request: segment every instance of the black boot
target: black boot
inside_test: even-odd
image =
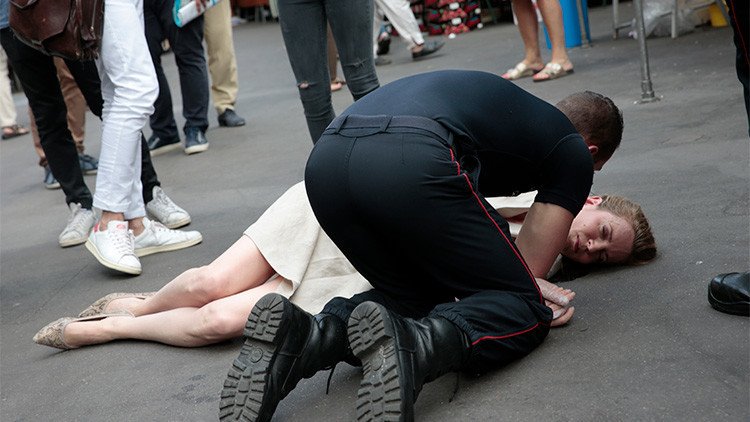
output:
[[[467,336],[454,324],[442,317],[433,317],[416,320],[401,317],[372,301],[359,304],[348,320],[348,338],[354,355],[361,359],[364,373],[358,393],[357,408],[357,421],[387,420],[413,421],[413,405],[423,385],[448,372],[460,370],[469,358],[470,346]]]
[[[310,315],[279,294],[267,294],[258,301],[250,313],[244,332],[245,342],[227,377],[221,394],[219,418],[225,420],[269,421],[279,402],[304,378],[311,378],[317,371],[333,366],[351,355],[346,334],[346,324],[340,319],[328,314]]]

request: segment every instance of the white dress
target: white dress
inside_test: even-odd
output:
[[[360,275],[318,224],[307,198],[304,182],[299,182],[290,188],[277,200],[244,232],[255,244],[277,274],[287,280],[279,286],[277,292],[291,299],[291,301],[311,313],[318,313],[330,299],[337,296],[349,297],[373,287]],[[503,217],[508,218],[526,213],[533,202],[536,192],[528,192],[515,197],[488,198],[488,202],[499,211]],[[516,237],[521,226],[517,223],[510,223],[512,236]]]

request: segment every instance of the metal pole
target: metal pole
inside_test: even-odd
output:
[[[639,45],[641,58],[641,84],[642,94],[640,103],[645,103],[657,101],[660,99],[655,96],[651,82],[645,31],[643,16],[643,0],[633,0],[635,11],[637,37]]]
[[[612,0],[612,4],[613,26],[613,39],[617,39],[619,35],[619,0]]]

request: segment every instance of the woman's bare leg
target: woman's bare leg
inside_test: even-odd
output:
[[[187,270],[172,280],[154,295],[145,300],[132,298],[121,299],[110,302],[104,311],[111,312],[125,309],[137,316],[151,314],[177,308],[199,308],[213,301],[260,286],[272,276],[275,272],[251,239],[244,235],[209,265]]]
[[[185,307],[134,317],[111,317],[98,321],[71,323],[65,328],[64,337],[66,343],[74,347],[98,344],[120,339],[133,339],[153,341],[175,346],[188,347],[198,347],[241,336],[248,315],[257,301],[264,295],[275,291],[283,279],[278,277],[260,286],[213,301],[199,308]]]
[[[572,66],[569,61],[565,45],[565,35],[562,15],[562,11],[559,0],[537,0],[537,4],[548,32],[552,49],[552,53],[551,62],[561,64],[565,70],[570,70]]]
[[[523,61],[528,67],[538,69],[544,66],[541,55],[538,37],[538,27],[537,16],[531,0],[513,0],[513,7],[518,23],[518,28],[524,45],[525,53],[525,57]]]

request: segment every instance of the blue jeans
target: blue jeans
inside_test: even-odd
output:
[[[278,0],[280,24],[290,63],[294,72],[310,134],[314,143],[318,140],[327,126],[335,117],[331,99],[330,78],[327,61],[327,23],[329,23],[336,43],[342,68],[349,89],[355,101],[377,88],[379,84],[375,70],[372,46],[372,31],[373,9],[372,0]]]

